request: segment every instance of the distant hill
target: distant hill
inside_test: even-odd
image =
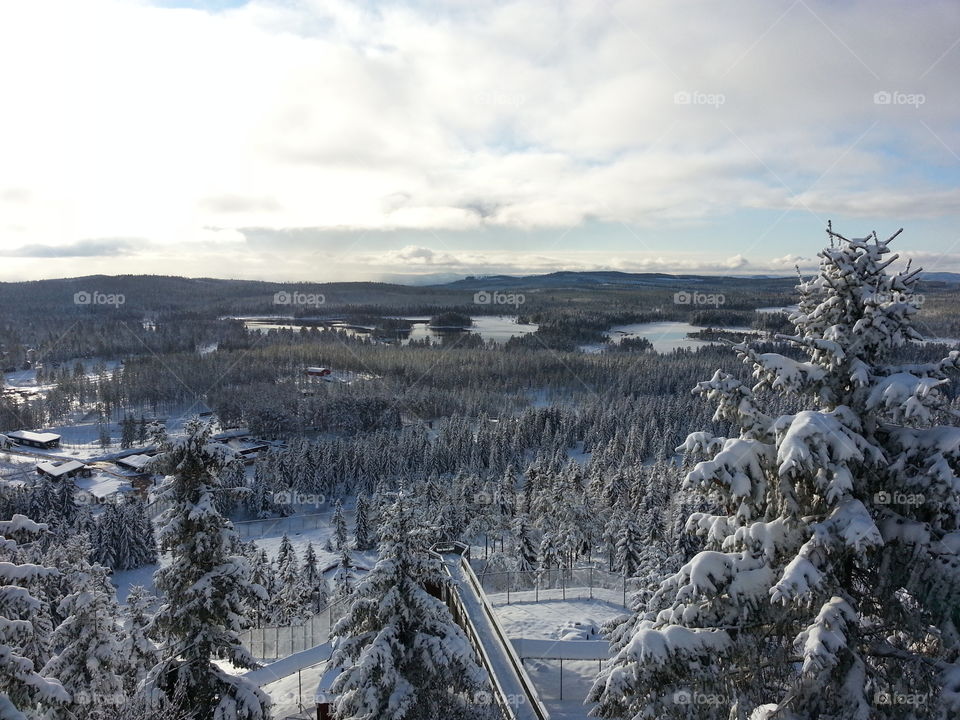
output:
[[[615,271],[559,271],[541,275],[512,276],[508,275],[473,276],[443,284],[442,287],[470,290],[493,289],[511,289],[530,288],[553,289],[593,287],[676,287],[680,285],[703,284],[713,287],[730,286],[742,286],[753,282],[786,287],[794,285],[797,281],[791,277],[774,277],[710,276],[687,274],[678,275],[661,273],[631,273]]]
[[[435,284],[407,284],[376,282],[288,283],[242,280],[147,275],[89,276],[74,278],[0,283],[0,307],[23,308],[32,313],[83,314],[108,311],[123,315],[173,311],[199,311],[229,315],[251,314],[306,315],[314,316],[349,311],[351,307],[418,308],[427,313],[437,308],[473,305],[473,294],[479,291],[526,291],[538,295],[562,295],[570,291],[617,292],[642,291],[659,295],[700,288],[707,292],[760,291],[770,293],[792,293],[796,278],[752,278],[729,276],[674,275],[662,273],[631,273],[612,271],[561,271],[540,275],[513,276],[509,275],[473,276]],[[75,303],[74,297],[83,293],[123,295],[123,302],[120,308],[107,308]],[[296,307],[274,302],[275,296],[292,292],[324,296],[322,307]]]
[[[934,282],[940,282],[951,285],[960,285],[960,273],[946,272],[923,272],[920,277],[924,280]]]

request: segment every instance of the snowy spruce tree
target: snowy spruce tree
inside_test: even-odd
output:
[[[157,462],[159,470],[168,474],[163,491],[172,504],[162,517],[158,540],[162,551],[170,554],[170,563],[155,572],[154,581],[163,601],[152,621],[150,633],[160,641],[161,661],[151,669],[144,683],[149,706],[165,712],[190,712],[189,717],[199,720],[268,720],[270,699],[252,683],[217,666],[213,660],[227,660],[238,668],[253,669],[258,665],[236,635],[243,627],[245,606],[252,605],[251,599],[266,600],[264,588],[251,583],[248,560],[232,552],[236,536],[231,523],[217,512],[215,497],[220,490],[219,473],[227,463],[237,461],[233,452],[224,445],[212,441],[210,425],[191,420],[183,438],[167,442]]]
[[[384,510],[379,561],[357,587],[350,610],[331,631],[337,639],[331,665],[344,667],[331,689],[337,696],[334,709],[337,720],[396,720],[475,719],[485,717],[485,709],[470,702],[486,689],[486,675],[476,662],[471,646],[443,603],[425,588],[441,588],[449,582],[437,558],[428,552],[425,535],[410,501],[401,492],[392,506]]]
[[[309,594],[295,551],[287,535],[283,534],[278,552],[277,561],[277,582],[280,592],[272,599],[276,602],[274,620],[280,625],[297,625],[303,623],[306,617]]]
[[[55,629],[52,640],[58,651],[45,666],[42,672],[57,678],[72,697],[68,710],[76,719],[100,718],[104,709],[124,704],[127,699],[120,673],[123,672],[123,660],[118,633],[119,610],[107,569],[99,565],[88,565],[71,572],[71,581],[75,589],[60,602],[60,614],[67,618]]]
[[[33,623],[28,618],[39,609],[40,603],[24,586],[42,577],[58,574],[55,568],[17,562],[18,543],[47,532],[47,525],[36,523],[22,515],[14,515],[11,520],[0,521],[0,720],[33,720],[50,708],[61,706],[70,700],[70,695],[56,679],[43,676],[36,671],[33,661],[23,655],[19,649],[33,632]]]
[[[341,602],[348,599],[354,590],[352,572],[353,563],[350,555],[347,549],[343,548],[339,554],[339,560],[332,579],[334,601]]]
[[[348,535],[347,526],[341,501],[339,499],[336,501],[332,520],[332,524],[334,529],[333,536],[333,546],[336,551],[345,551],[347,547]]]
[[[135,694],[140,683],[151,669],[159,662],[160,658],[157,647],[147,635],[147,630],[150,620],[150,610],[156,598],[149,594],[142,585],[132,585],[129,591],[122,638],[121,651],[124,667],[122,675],[127,693],[131,696]]]
[[[355,529],[354,533],[356,550],[361,551],[369,550],[373,545],[373,539],[371,530],[369,525],[368,508],[368,500],[364,494],[359,494],[356,502],[355,525]]]
[[[627,577],[633,577],[637,574],[645,545],[639,524],[630,516],[625,516],[617,534],[615,549],[615,568]]]
[[[695,431],[678,450],[705,456],[687,477],[686,487],[707,494],[721,513],[694,512],[686,527],[704,538],[706,547],[660,584],[641,613],[612,634],[615,659],[599,676],[591,692],[594,716],[609,718],[679,718],[775,720],[866,720],[893,718],[947,718],[960,716],[960,477],[960,428],[949,426],[946,386],[960,359],[958,350],[939,361],[909,364],[897,360],[899,346],[921,337],[913,325],[917,271],[891,272],[890,240],[844,238],[827,228],[831,245],[821,252],[819,274],[799,285],[800,308],[790,316],[796,332],[780,338],[784,352],[760,352],[745,343],[735,347],[757,381],[753,387],[721,371],[694,390],[717,404],[716,420],[730,422],[739,433],[728,438]],[[776,417],[764,413],[763,403],[776,393],[801,400],[806,410]]]
[[[308,542],[304,555],[302,579],[306,594],[307,611],[312,614],[317,613],[329,604],[329,592],[327,583],[319,567],[318,562],[312,542]]]

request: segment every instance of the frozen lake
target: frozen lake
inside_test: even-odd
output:
[[[661,353],[668,353],[680,348],[689,349],[694,349],[712,344],[710,341],[700,340],[687,337],[688,333],[695,332],[705,329],[685,322],[663,321],[614,326],[607,333],[612,344],[619,344],[623,338],[633,338],[640,337],[648,339],[652,344],[655,351]],[[740,331],[751,332],[748,328],[737,327],[733,328],[717,328],[733,332]]]
[[[464,330],[478,334],[485,340],[490,340],[502,344],[512,337],[534,332],[538,329],[537,324],[519,323],[516,316],[503,315],[499,316],[473,316],[473,326]],[[456,334],[460,330],[437,330],[428,327],[429,316],[399,318],[412,321],[413,326],[409,333],[398,333],[400,344],[406,344],[413,340],[421,340],[429,338],[438,340],[445,335]],[[299,330],[302,326],[291,322],[292,318],[278,318],[273,319],[259,318],[241,318],[248,329],[260,332],[283,329]],[[353,336],[366,337],[370,336],[370,331],[343,323],[334,322],[332,326]]]

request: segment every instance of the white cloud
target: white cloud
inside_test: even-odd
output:
[[[69,245],[90,238],[146,238],[134,263],[156,260],[209,272],[260,273],[258,250],[244,248],[243,228],[422,231],[415,244],[429,243],[433,232],[491,228],[565,228],[593,221],[660,229],[727,216],[739,210],[808,211],[816,216],[955,218],[960,197],[951,183],[960,147],[955,95],[960,49],[952,48],[960,15],[956,3],[813,2],[786,7],[757,0],[738,4],[736,13],[712,3],[694,4],[525,0],[477,5],[453,0],[440,4],[257,1],[222,13],[164,9],[118,0],[33,0],[0,6],[0,62],[5,68],[5,112],[0,115],[0,248]],[[404,256],[401,248],[390,262],[482,266],[487,253],[429,259]],[[737,271],[749,265],[729,239],[705,265]],[[923,105],[874,104],[878,90],[924,95]],[[682,269],[689,261],[678,252],[662,256],[666,266]],[[225,263],[216,250],[226,242],[239,254]],[[38,267],[24,260],[13,272],[33,275]],[[274,257],[291,275],[298,269]]]

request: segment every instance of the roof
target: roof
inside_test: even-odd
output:
[[[153,459],[152,456],[141,454],[133,454],[120,458],[115,461],[117,463],[138,470],[142,470],[146,463]]]
[[[62,436],[52,433],[37,433],[30,431],[25,431],[21,430],[6,434],[9,438],[15,441],[22,440],[37,442],[51,442],[60,440]]]
[[[331,372],[329,368],[325,367],[316,366],[312,366],[307,368],[307,372]]]
[[[332,685],[336,679],[345,669],[341,666],[328,666],[322,676],[316,691],[316,702],[319,704],[329,703],[333,702],[337,695],[331,692]]]
[[[37,469],[48,475],[58,477],[84,468],[85,464],[79,461],[71,460],[59,464],[51,462],[45,462],[37,464]]]

